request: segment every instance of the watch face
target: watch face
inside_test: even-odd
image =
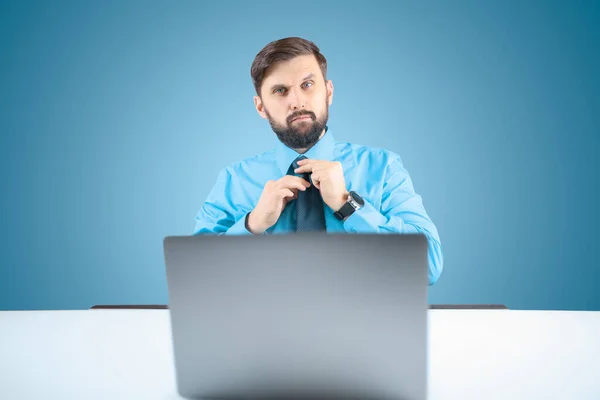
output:
[[[354,202],[356,202],[360,207],[364,206],[364,201],[360,195],[353,191],[351,191],[350,194],[351,197]]]

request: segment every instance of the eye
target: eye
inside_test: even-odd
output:
[[[286,89],[282,87],[276,89],[272,92],[275,94],[284,94],[286,91]]]
[[[306,82],[302,85],[306,88],[310,88],[309,87],[313,86],[313,82],[309,81]]]

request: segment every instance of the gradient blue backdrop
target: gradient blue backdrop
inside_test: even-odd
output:
[[[500,1],[358,2],[163,2],[153,1],[49,2],[4,2],[0,6],[0,142],[1,198],[0,309],[80,309],[96,304],[168,303],[161,242],[165,236],[191,234],[195,215],[223,166],[273,147],[275,136],[253,108],[249,67],[256,53],[270,41],[287,36],[301,36],[316,42],[328,59],[335,92],[329,123],[339,140],[389,148],[401,155],[441,236],[445,256],[444,273],[430,292],[430,303],[502,303],[514,309],[567,309],[600,310],[598,250],[599,199],[598,158],[600,128],[600,2]]]

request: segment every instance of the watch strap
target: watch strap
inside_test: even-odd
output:
[[[354,213],[355,212],[355,208],[348,202],[346,202],[338,211],[334,213],[335,217],[339,219],[339,220],[343,220]]]

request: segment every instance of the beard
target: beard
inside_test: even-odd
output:
[[[326,107],[324,112],[318,119],[312,111],[302,110],[295,112],[286,118],[286,124],[282,125],[276,122],[271,116],[265,108],[265,112],[267,116],[272,129],[276,134],[279,140],[288,147],[294,149],[306,149],[312,147],[319,139],[328,121],[328,105],[326,102]],[[311,118],[300,121],[292,122],[293,119],[301,116],[308,116]]]

